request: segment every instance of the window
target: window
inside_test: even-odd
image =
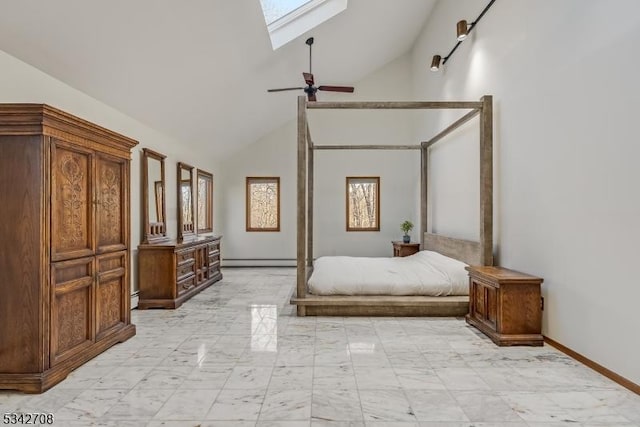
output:
[[[213,188],[213,174],[198,169],[197,176],[197,227],[198,233],[205,233],[213,231],[212,210]]]
[[[346,202],[347,210],[346,227],[347,231],[380,231],[380,196],[379,192],[380,184],[380,177],[346,177]]]
[[[280,231],[280,177],[246,177],[246,231]]]

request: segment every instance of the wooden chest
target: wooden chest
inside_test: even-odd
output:
[[[499,346],[519,345],[526,345],[539,346],[543,345],[543,338],[541,332],[542,307],[540,286],[543,279],[500,267],[485,267],[471,266],[466,268],[469,273],[470,291],[469,313],[466,317],[466,321],[480,330],[492,339]]]

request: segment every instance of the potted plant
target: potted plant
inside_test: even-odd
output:
[[[405,220],[400,226],[401,229],[404,233],[403,239],[403,243],[408,243],[410,242],[410,238],[409,233],[413,228],[414,226],[412,222],[408,220]]]

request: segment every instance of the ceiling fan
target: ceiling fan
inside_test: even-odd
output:
[[[298,90],[302,89],[307,95],[309,101],[316,101],[316,93],[318,90],[323,91],[339,92],[350,93],[354,93],[354,87],[348,86],[323,85],[315,86],[314,77],[312,73],[312,46],[315,38],[311,37],[304,42],[309,46],[309,73],[303,72],[303,77],[307,86],[273,89],[268,89],[267,92],[277,92],[294,90]]]

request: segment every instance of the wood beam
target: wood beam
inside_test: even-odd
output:
[[[307,219],[306,217],[307,225],[307,265],[310,269],[313,265],[313,211],[314,189],[314,152],[312,148],[309,148],[307,154],[308,158],[307,183]]]
[[[422,146],[429,147],[442,139],[453,131],[461,126],[465,123],[470,120],[477,115],[480,111],[478,108],[469,112],[453,123],[446,128],[428,141],[422,143]]]
[[[298,150],[297,157],[297,166],[298,170],[297,179],[297,280],[296,292],[297,298],[304,298],[306,294],[307,281],[306,278],[306,208],[306,189],[307,167],[306,161],[307,145],[307,125],[306,112],[307,102],[305,96],[298,96],[298,121],[297,146]],[[301,305],[297,305],[297,312],[298,316],[306,316],[305,307]]]
[[[307,126],[306,124],[307,131],[306,129],[307,139],[307,144],[310,150],[314,149],[314,145],[311,137],[310,128],[307,120]]]
[[[307,109],[477,109],[482,107],[482,102],[472,101],[420,101],[416,102],[312,102],[307,105]]]
[[[311,137],[310,128],[307,120],[306,129],[308,150],[307,151],[307,162],[308,166],[307,173],[307,215],[306,219],[307,223],[307,261],[308,271],[311,271],[313,264],[313,201],[314,159],[313,154],[314,145]]]
[[[417,150],[421,149],[421,145],[314,145],[313,148],[315,150]]]
[[[481,257],[482,265],[489,266],[493,265],[493,113],[492,96],[486,95],[481,98],[483,105],[481,112],[480,123],[480,231]]]
[[[421,215],[420,232],[421,249],[425,250],[424,241],[424,236],[428,231],[428,210],[429,206],[428,191],[428,182],[429,160],[429,151],[427,147],[422,147],[421,152],[421,179],[420,183],[421,191],[421,207],[420,211]]]

